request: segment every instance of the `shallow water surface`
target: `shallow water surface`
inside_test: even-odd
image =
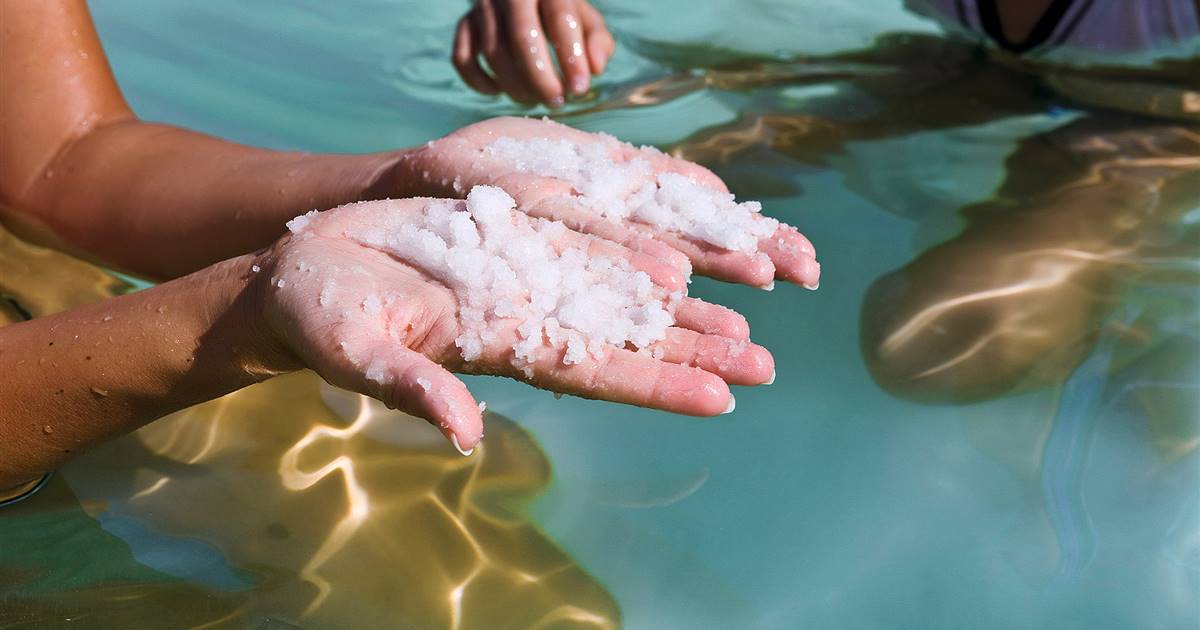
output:
[[[603,2],[622,46],[591,95],[557,115],[566,123],[665,148],[715,169],[741,198],[763,200],[765,212],[796,225],[815,242],[824,270],[819,292],[782,285],[772,292],[696,279],[692,294],[738,308],[779,364],[775,385],[737,391],[737,412],[706,421],[547,394],[505,379],[469,378],[471,389],[495,411],[482,452],[464,461],[414,423],[300,373],[177,415],[71,463],[40,495],[0,514],[0,627],[172,627],[336,628],[341,627],[920,628],[1192,628],[1200,616],[1200,132],[1196,123],[1088,107],[1111,93],[1088,84],[1062,99],[1023,69],[993,63],[887,0],[855,3],[755,1],[681,10],[682,3]],[[447,64],[448,45],[460,4],[404,1],[209,3],[97,0],[92,7],[121,84],[138,113],[250,143],[318,151],[365,151],[418,144],[486,116],[521,112],[508,104],[468,93]],[[1197,87],[1158,76],[1164,100]],[[120,289],[92,281],[94,298]]]

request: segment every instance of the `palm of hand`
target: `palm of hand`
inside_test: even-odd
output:
[[[676,310],[677,326],[669,328],[667,338],[645,352],[609,347],[596,359],[565,366],[561,348],[545,340],[532,363],[520,366],[513,359],[513,344],[518,339],[515,320],[485,345],[479,357],[467,363],[455,342],[463,331],[456,294],[425,270],[348,236],[361,226],[396,224],[420,212],[427,199],[358,203],[316,215],[304,231],[283,239],[266,256],[257,277],[267,295],[266,318],[272,329],[301,360],[334,385],[376,397],[390,406],[431,421],[461,449],[473,448],[482,436],[482,413],[466,386],[449,371],[509,376],[555,391],[697,415],[714,415],[725,410],[732,401],[726,382],[740,384],[765,383],[773,374],[773,361],[765,349],[748,342],[748,329],[743,318],[730,310],[685,297]],[[665,264],[610,242],[567,231],[564,245],[583,248],[589,255],[624,259],[645,272],[658,284],[663,294],[685,288],[683,276]],[[513,222],[530,220],[514,212]]]
[[[573,187],[563,180],[522,172],[513,165],[487,155],[483,149],[498,138],[565,140],[576,144],[611,143],[611,139],[544,120],[517,118],[495,118],[471,125],[404,155],[389,185],[415,189],[418,194],[442,197],[460,197],[475,185],[493,185],[504,189],[517,200],[519,208],[529,215],[559,220],[574,230],[606,238],[658,258],[681,269],[695,268],[697,273],[732,282],[765,286],[778,279],[816,288],[820,270],[812,244],[794,228],[785,225],[759,242],[759,253],[753,254],[727,250],[634,220],[610,221],[570,203]],[[613,145],[613,160],[647,159],[656,174],[677,173],[714,190],[728,192],[720,178],[698,164],[659,153],[640,152],[629,147]]]

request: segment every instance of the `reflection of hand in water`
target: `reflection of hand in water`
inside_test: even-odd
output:
[[[1194,128],[1098,112],[1058,130],[1026,139],[1008,162],[1009,174],[996,199],[963,212],[968,225],[959,237],[931,249],[902,269],[881,278],[870,290],[863,308],[862,343],[872,373],[887,390],[905,397],[945,401],[979,400],[1029,386],[1061,381],[1092,347],[1097,331],[1129,279],[1155,270],[1145,259],[1169,254],[1187,240],[1169,236],[1174,222],[1200,199],[1200,148]],[[760,90],[738,121],[701,132],[673,148],[672,154],[716,168],[730,184],[752,195],[764,195],[763,189],[794,190],[795,161],[771,170],[771,158],[743,179],[740,171],[725,173],[762,149],[808,165],[827,166],[847,143],[985,123],[1040,112],[1055,102],[1043,80],[1059,77],[1064,70],[1030,65],[1002,66],[955,43],[925,35],[883,38],[872,48],[798,63],[746,58],[728,50],[721,59],[700,60],[701,70],[647,87],[671,85],[671,89],[641,93],[648,105],[699,89]],[[1191,80],[1170,66],[1141,73],[1144,80],[1164,81],[1162,90],[1139,84],[1147,100],[1158,94],[1179,99],[1172,85]],[[811,84],[833,88],[798,101],[762,88]],[[650,56],[694,64],[698,55],[672,56],[672,46],[643,47]],[[1071,93],[1090,103],[1100,97]],[[1101,68],[1099,78],[1113,74]]]
[[[968,226],[959,237],[932,249],[902,269],[881,279],[869,290],[863,310],[863,347],[872,373],[886,389],[904,397],[946,401],[979,400],[1021,387],[1061,380],[1089,351],[1097,328],[1119,296],[1125,278],[1145,270],[1138,259],[1153,255],[1157,228],[1167,225],[1197,197],[1198,148],[1194,131],[1105,115],[1096,116],[1024,142],[1009,162],[1009,175],[996,200],[964,211]],[[804,84],[812,80],[803,74],[835,62],[848,70],[842,81],[852,86],[804,99],[802,106],[773,101],[769,91],[754,101],[768,104],[766,113],[747,112],[739,121],[700,133],[674,147],[673,154],[718,168],[744,160],[756,150],[769,150],[805,164],[825,166],[847,143],[969,125],[1042,111],[1050,101],[1033,74],[1000,66],[940,38],[914,37],[883,40],[876,47],[807,64],[760,62],[725,63],[704,71],[705,82],[729,89],[757,89],[764,86]],[[785,183],[794,180],[794,161],[775,170],[758,168],[745,183],[734,173],[721,173],[730,183],[755,195],[765,177],[776,176]]]
[[[137,519],[167,537],[200,538],[218,549],[233,567],[258,574],[259,582],[237,596],[237,610],[225,610],[231,620],[252,625],[262,618],[289,620],[303,627],[451,627],[524,628],[538,625],[607,628],[619,625],[620,612],[607,592],[522,516],[526,504],[550,482],[549,462],[527,433],[501,416],[489,415],[489,439],[478,455],[464,459],[440,447],[434,432],[362,396],[323,387],[310,372],[278,378],[161,420],[70,465],[63,473],[82,501],[103,501],[111,515]],[[152,601],[168,595],[189,613],[203,607],[208,596],[202,590],[187,597],[146,588],[144,595]]]
[[[1008,178],[995,200],[964,210],[968,225],[961,235],[928,251],[903,268],[879,279],[869,290],[863,305],[862,346],[874,378],[887,389],[900,396],[926,400],[959,402],[983,399],[1025,388],[1061,382],[1091,349],[1102,321],[1117,302],[1127,281],[1147,271],[1141,260],[1158,253],[1173,221],[1200,200],[1200,136],[1183,128],[1093,117],[1024,141],[1008,163]]]

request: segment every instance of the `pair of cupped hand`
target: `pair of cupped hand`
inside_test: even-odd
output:
[[[774,379],[774,360],[766,349],[750,343],[748,321],[731,309],[686,297],[678,304],[666,338],[644,351],[608,346],[594,359],[566,366],[562,360],[564,349],[544,340],[531,365],[516,367],[512,360],[518,320],[487,342],[479,358],[465,362],[454,340],[463,332],[455,292],[418,267],[347,236],[402,212],[418,218],[429,198],[356,203],[314,215],[301,235],[290,234],[257,256],[252,278],[268,330],[296,359],[335,385],[372,396],[395,408],[430,421],[463,452],[470,452],[483,436],[482,410],[454,372],[508,376],[548,390],[698,416],[712,416],[731,410],[733,401],[728,385],[758,385]],[[575,143],[602,142],[602,137],[543,121],[503,117],[472,125],[405,155],[380,183],[385,188],[412,190],[412,181],[424,182],[419,191],[434,197],[460,197],[474,185],[499,186],[516,200],[513,223],[542,218],[562,221],[568,228],[554,246],[582,248],[589,255],[623,260],[650,276],[664,300],[672,292],[685,292],[690,271],[729,281],[765,287],[776,279],[816,287],[819,271],[812,246],[796,229],[784,226],[760,243],[760,255],[724,250],[636,222],[617,223],[583,211],[570,202],[571,186],[564,181],[529,174],[489,157],[482,149],[498,137],[565,139]],[[652,165],[656,172],[675,172],[724,192],[724,184],[706,168],[661,154]],[[404,298],[364,308],[364,300],[381,295],[398,295]],[[633,155],[613,155],[619,161]]]

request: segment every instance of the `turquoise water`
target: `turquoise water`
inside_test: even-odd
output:
[[[816,245],[824,271],[819,292],[783,286],[771,293],[697,279],[691,293],[741,310],[779,365],[773,386],[738,390],[735,414],[705,421],[569,398],[560,400],[512,381],[470,379],[475,395],[531,432],[555,470],[550,487],[531,507],[540,528],[613,595],[628,628],[1193,628],[1200,616],[1200,430],[1197,235],[1200,207],[1195,126],[1088,111],[1035,89],[1026,75],[984,68],[970,53],[935,42],[936,26],[904,12],[898,0],[849,3],[758,1],[689,8],[692,3],[603,2],[621,46],[593,95],[561,114],[570,125],[675,149],[714,168],[740,197],[763,199],[765,211],[800,227]],[[121,85],[138,114],[252,144],[291,149],[356,152],[418,144],[484,117],[521,112],[505,102],[474,95],[457,81],[447,59],[452,24],[466,4],[405,1],[209,3],[96,0],[92,9]],[[897,355],[876,356],[871,341],[898,331],[906,316],[973,297],[981,304],[931,324]],[[108,531],[129,541],[154,517],[127,505]],[[1117,146],[1134,164],[1088,152],[1097,137]],[[900,31],[873,56],[838,56]],[[942,375],[926,386],[904,380],[927,367]],[[237,591],[236,571],[207,582]],[[1154,161],[1159,145],[1174,161]],[[900,53],[942,49],[939,56]]]

